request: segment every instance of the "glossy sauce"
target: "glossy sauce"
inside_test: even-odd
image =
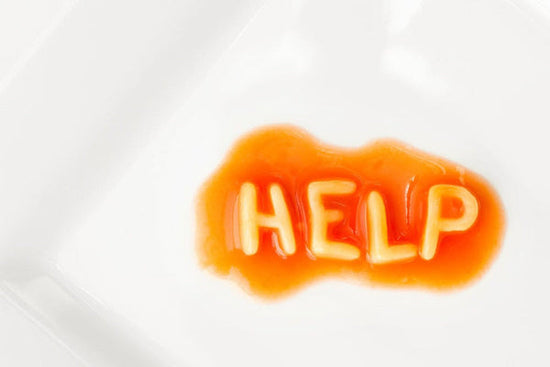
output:
[[[398,142],[385,140],[375,142],[357,149],[338,148],[319,142],[302,130],[288,126],[275,126],[256,131],[238,141],[223,163],[204,185],[197,199],[197,250],[201,264],[221,275],[229,275],[255,294],[268,297],[277,297],[299,288],[310,281],[330,275],[357,279],[366,283],[405,287],[426,287],[432,289],[446,289],[467,284],[481,275],[494,258],[499,248],[504,226],[503,210],[499,198],[486,181],[479,176],[455,164],[419,151]],[[383,196],[387,216],[388,240],[390,244],[411,243],[419,245],[425,227],[428,190],[435,184],[450,184],[466,187],[478,201],[479,211],[475,223],[465,232],[450,232],[441,234],[435,256],[429,261],[419,257],[407,262],[373,265],[367,257],[368,233],[365,217],[364,202],[369,192],[375,190]],[[273,210],[267,191],[270,184],[277,183],[282,187],[293,225],[296,242],[296,253],[287,256],[277,248],[277,231],[261,227],[258,252],[253,255],[245,255],[239,247],[238,216],[236,208],[240,186],[246,182],[252,182],[257,188],[258,211],[272,214]],[[315,258],[308,247],[310,224],[307,196],[307,187],[310,182],[334,179],[351,180],[357,184],[354,194],[327,196],[323,199],[325,208],[343,210],[344,220],[328,224],[327,235],[329,239],[357,246],[361,252],[360,259],[349,261]],[[461,201],[450,198],[442,201],[441,217],[459,217],[463,209]]]

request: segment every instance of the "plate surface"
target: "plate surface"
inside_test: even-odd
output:
[[[135,366],[190,365],[195,366],[366,365],[544,365],[550,363],[544,338],[550,325],[547,280],[550,276],[550,249],[545,228],[550,218],[548,191],[550,174],[545,165],[550,152],[545,125],[550,121],[550,33],[542,13],[526,3],[491,0],[475,1],[378,1],[268,1],[262,5],[243,1],[221,10],[209,3],[189,10],[172,5],[170,12],[140,3],[152,25],[140,31],[143,18],[130,16],[128,32],[114,34],[121,19],[112,16],[99,37],[84,19],[104,16],[99,7],[86,3],[79,5],[47,46],[2,95],[1,121],[19,120],[22,125],[3,128],[1,165],[12,179],[2,182],[3,218],[7,224],[0,232],[2,250],[2,288],[5,294],[84,362],[96,366]],[[194,199],[198,189],[238,137],[257,126],[286,121],[302,127],[328,143],[354,147],[381,137],[393,137],[466,166],[488,179],[501,195],[508,221],[503,250],[489,270],[475,285],[450,293],[375,288],[334,279],[318,282],[282,301],[266,303],[246,293],[234,283],[199,269],[194,251]],[[55,62],[72,46],[79,47],[70,63],[60,66]],[[82,43],[86,36],[99,42],[91,52]],[[190,16],[191,12],[219,26],[214,29]],[[115,4],[113,12],[120,15],[124,6]],[[43,117],[43,125],[31,125]]]

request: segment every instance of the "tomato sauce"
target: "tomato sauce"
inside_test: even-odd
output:
[[[423,287],[431,289],[448,289],[464,285],[479,277],[487,268],[499,250],[505,222],[502,205],[496,193],[483,178],[454,163],[419,151],[397,141],[380,140],[356,149],[346,149],[324,144],[297,128],[285,125],[277,125],[255,131],[239,140],[222,164],[203,186],[197,198],[197,250],[201,264],[218,274],[230,276],[251,292],[264,297],[278,297],[298,289],[311,281],[328,276],[351,277],[370,284],[404,287]],[[411,243],[419,245],[426,223],[427,201],[429,188],[438,184],[458,185],[470,191],[477,200],[479,211],[474,224],[466,231],[441,233],[435,256],[429,260],[418,257],[406,262],[383,264],[372,264],[367,256],[368,234],[363,203],[369,192],[375,190],[383,196],[387,217],[387,235],[389,244]],[[236,208],[240,187],[245,182],[251,182],[257,187],[257,208],[259,212],[272,213],[273,209],[268,192],[269,185],[275,183],[282,187],[292,223],[296,244],[295,254],[286,255],[277,249],[277,232],[269,228],[259,228],[259,247],[254,255],[246,255],[239,247],[238,212]],[[344,215],[342,220],[329,223],[326,229],[327,239],[352,244],[361,250],[361,257],[350,261],[314,257],[309,248],[310,218],[308,207],[307,187],[310,182],[339,179],[356,182],[357,188],[354,193],[346,195],[329,195],[323,198],[324,208],[340,210]],[[441,217],[458,217],[464,209],[460,200],[450,198],[441,201]]]

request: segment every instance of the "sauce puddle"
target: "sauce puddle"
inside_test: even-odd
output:
[[[396,141],[379,140],[357,149],[339,148],[322,143],[298,128],[281,125],[257,130],[239,140],[222,164],[203,186],[197,200],[197,250],[201,264],[220,275],[228,275],[256,295],[273,298],[287,294],[314,280],[331,275],[356,278],[369,284],[436,289],[448,289],[464,285],[479,277],[487,268],[498,252],[504,228],[503,208],[497,194],[484,179],[458,165],[417,150]]]

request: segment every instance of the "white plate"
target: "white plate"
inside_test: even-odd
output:
[[[4,292],[84,363],[95,366],[344,365],[544,365],[550,363],[544,338],[550,325],[547,285],[550,269],[547,224],[550,218],[547,124],[550,119],[550,33],[543,13],[522,1],[385,1],[268,1],[250,18],[259,5],[254,1],[135,4],[81,2],[58,30],[55,36],[6,89],[1,98],[0,162],[4,175],[0,184],[2,284]],[[460,163],[486,177],[502,195],[508,221],[503,250],[485,276],[471,287],[450,293],[371,288],[334,279],[318,283],[283,301],[266,303],[246,293],[234,283],[199,269],[194,252],[194,199],[198,187],[215,168],[236,138],[258,125],[291,121],[330,143],[356,147],[377,137],[393,137]],[[208,67],[246,24],[245,29],[212,70]]]

